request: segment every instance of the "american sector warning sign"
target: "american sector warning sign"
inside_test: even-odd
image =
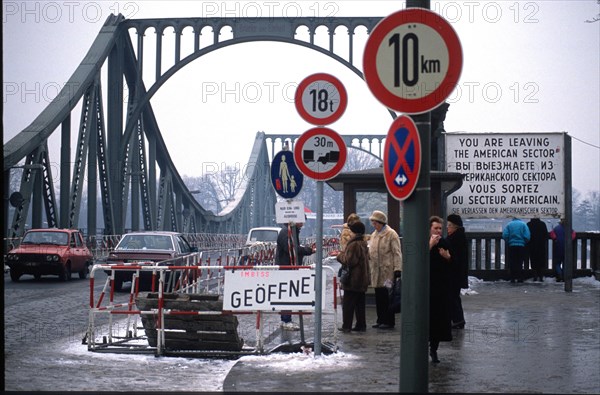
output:
[[[464,175],[462,187],[447,198],[448,213],[455,213],[467,218],[507,218],[513,216],[528,218],[536,216],[543,218],[564,216],[564,189],[565,133],[486,133],[480,134],[446,133],[446,155],[447,171],[460,173]]]

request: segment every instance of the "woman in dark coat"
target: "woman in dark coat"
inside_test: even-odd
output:
[[[548,246],[549,234],[545,223],[538,218],[533,218],[527,223],[531,236],[529,241],[527,244],[531,266],[533,273],[533,282],[538,281],[543,282],[543,269],[548,268]]]
[[[364,238],[365,227],[362,222],[358,221],[353,223],[349,226],[354,236],[348,243],[343,251],[338,254],[337,259],[340,263],[350,268],[350,284],[345,286],[341,285],[344,292],[342,304],[343,318],[342,332],[358,331],[362,332],[366,331],[366,292],[370,282],[369,261],[369,254],[367,242]],[[352,327],[354,315],[356,315],[356,325]]]
[[[440,362],[437,355],[438,346],[441,341],[451,341],[452,337],[450,311],[451,291],[451,256],[449,251],[450,246],[446,239],[441,237],[443,221],[440,217],[434,216],[430,218],[430,238],[429,242],[430,254],[430,310],[429,321],[430,319],[429,332],[430,354],[433,363]]]
[[[464,315],[461,298],[461,289],[468,289],[468,245],[462,220],[460,215],[452,214],[447,217],[447,231],[448,233],[447,240],[450,244],[451,264],[451,283],[452,303],[451,312],[452,328],[457,329],[463,329],[465,325]]]

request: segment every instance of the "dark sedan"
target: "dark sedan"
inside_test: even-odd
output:
[[[191,246],[181,233],[162,231],[148,231],[146,232],[134,232],[123,235],[121,239],[115,248],[109,255],[107,259],[107,264],[112,265],[154,265],[158,262],[175,259],[174,258],[187,256],[197,251],[197,248]],[[120,270],[116,270],[114,285],[116,290],[121,290],[124,282],[131,281],[134,271]],[[151,272],[147,271],[142,271],[140,281],[140,290],[151,290]],[[107,274],[112,274],[108,270]],[[172,261],[171,264],[177,263]]]

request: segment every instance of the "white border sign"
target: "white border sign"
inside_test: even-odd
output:
[[[462,69],[463,58],[460,40],[452,27],[444,18],[429,10],[418,8],[410,8],[393,13],[379,22],[370,34],[365,47],[363,59],[363,67],[365,79],[370,90],[381,103],[394,110],[411,114],[424,113],[438,106],[452,93],[459,79]]]
[[[283,202],[277,202],[275,206],[276,222],[279,224],[286,224],[291,222],[300,223],[304,223],[305,221],[304,203],[301,201],[287,201]]]
[[[314,125],[321,126],[328,125],[338,120],[344,112],[347,106],[347,94],[344,85],[334,76],[324,73],[318,73],[306,77],[299,85],[295,94],[295,105],[298,112],[304,120]]]
[[[449,133],[445,134],[447,171],[464,174],[462,187],[447,198],[447,212],[461,215],[464,218],[508,218],[512,216],[523,218],[531,218],[536,216],[542,218],[558,218],[564,216],[564,163],[565,159],[564,144],[564,133]]]
[[[315,127],[303,133],[298,139],[294,147],[294,159],[297,167],[304,175],[313,179],[322,181],[330,179],[336,176],[342,169],[346,163],[347,155],[347,148],[343,139],[337,132],[325,127]]]
[[[311,269],[283,270],[268,270],[264,269],[248,270],[227,270],[225,274],[223,304],[223,310],[230,311],[279,311],[292,310],[315,311],[315,270]]]

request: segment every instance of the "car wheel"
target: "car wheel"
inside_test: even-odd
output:
[[[59,275],[59,279],[62,281],[70,281],[71,279],[71,272],[70,263],[67,263],[62,269],[60,274]]]
[[[10,276],[12,281],[14,282],[18,282],[22,274],[16,271],[11,269],[10,272]]]
[[[81,279],[85,279],[88,277],[89,273],[89,263],[86,262],[84,269],[78,272],[79,278]]]

